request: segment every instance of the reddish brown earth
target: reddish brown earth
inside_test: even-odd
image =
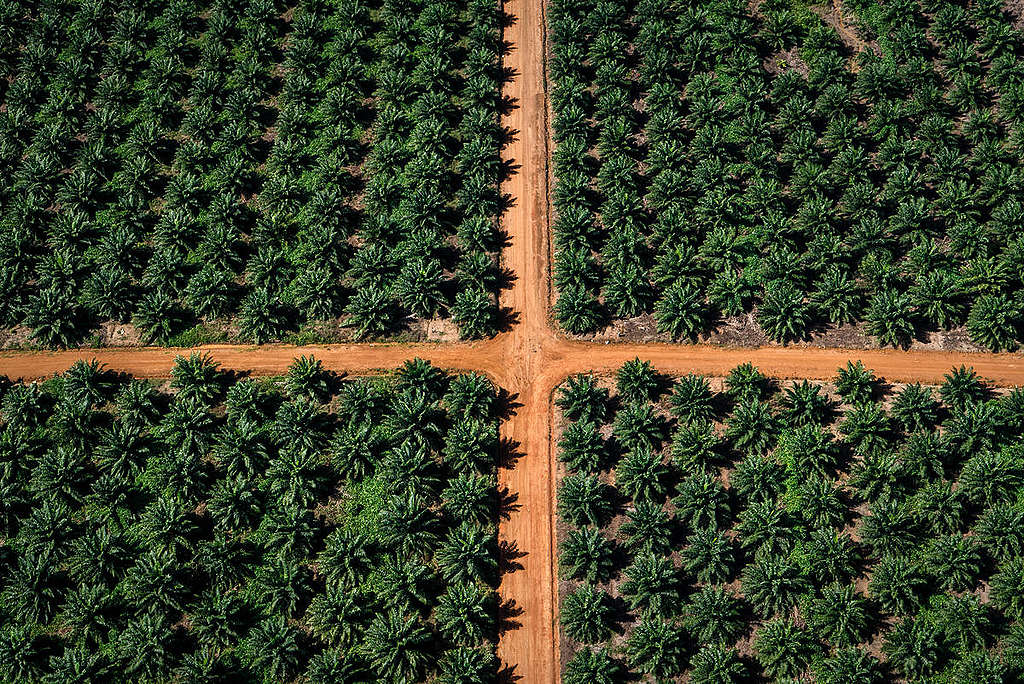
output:
[[[1024,385],[1024,356],[930,351],[854,350],[796,347],[734,348],[707,345],[611,344],[567,340],[549,326],[548,161],[545,78],[545,38],[542,0],[508,0],[504,7],[514,20],[504,36],[512,49],[503,62],[513,75],[504,93],[516,105],[503,122],[516,133],[502,157],[518,169],[502,188],[514,201],[503,222],[510,239],[502,264],[516,276],[512,287],[502,293],[501,306],[511,313],[510,331],[483,342],[451,344],[352,344],[299,347],[284,345],[251,346],[219,345],[200,347],[226,368],[262,375],[281,374],[299,354],[313,354],[334,371],[361,374],[394,368],[415,355],[447,369],[483,371],[514,396],[514,415],[502,426],[503,438],[517,456],[499,473],[499,485],[507,488],[518,505],[499,525],[499,539],[515,545],[515,570],[505,574],[499,587],[506,627],[498,642],[505,680],[548,683],[558,681],[557,583],[554,568],[554,460],[552,450],[551,393],[568,374],[591,370],[608,371],[637,356],[651,360],[660,371],[671,374],[694,372],[720,376],[739,363],[752,362],[768,374],[784,378],[829,378],[849,359],[859,359],[887,380],[937,383],[952,366],[967,364],[998,385]],[[175,356],[192,350],[153,348],[0,353],[0,375],[31,380],[62,372],[78,359],[97,359],[111,369],[149,378],[167,377]]]

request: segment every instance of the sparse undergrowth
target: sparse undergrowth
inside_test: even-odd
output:
[[[571,376],[556,395],[564,419],[557,451],[564,472],[558,490],[563,680],[569,684],[622,681],[625,673],[661,680],[688,676],[690,682],[791,681],[811,675],[824,684],[858,684],[903,679],[964,684],[1016,682],[1024,669],[1024,389],[997,394],[968,368],[952,369],[941,386],[888,386],[858,363],[844,367],[833,382],[775,382],[748,364],[735,368],[725,379],[689,375],[669,381],[648,364],[637,360],[623,365],[612,383],[587,375]]]

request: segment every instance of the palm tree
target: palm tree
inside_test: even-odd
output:
[[[683,376],[677,380],[673,387],[670,403],[672,414],[681,422],[699,423],[713,419],[715,415],[714,398],[707,378],[690,373]]]
[[[987,385],[973,369],[962,365],[958,368],[954,368],[944,376],[944,381],[939,390],[943,403],[952,409],[961,411],[971,405],[987,398],[989,390]]]
[[[378,674],[396,682],[410,682],[419,680],[430,658],[428,651],[431,639],[429,630],[415,616],[402,614],[398,609],[393,608],[388,611],[377,615],[371,623],[365,634],[359,650]]]
[[[832,440],[831,433],[816,425],[811,424],[783,431],[779,437],[775,452],[776,458],[786,467],[787,471],[803,479],[811,477],[826,478],[830,480],[839,460],[838,450]]]
[[[803,629],[796,626],[791,619],[779,617],[761,626],[755,635],[754,644],[757,659],[766,674],[772,677],[797,677],[802,673],[812,659],[817,649],[810,635]]]
[[[810,585],[802,570],[792,561],[781,555],[765,554],[757,555],[753,564],[749,565],[744,569],[742,579],[744,595],[762,617],[769,617],[774,614],[783,614],[797,602],[799,595],[809,589]]]
[[[70,592],[58,618],[59,622],[67,627],[75,640],[88,644],[94,647],[107,640],[108,633],[114,624],[114,617],[116,602],[113,594],[107,587],[96,585],[83,585],[76,591]]]
[[[117,655],[128,675],[139,680],[148,681],[161,681],[167,679],[173,666],[177,651],[175,641],[175,633],[165,617],[159,611],[149,611],[128,622],[127,627],[118,635],[115,645]]]
[[[878,659],[855,646],[836,649],[834,654],[826,658],[813,668],[818,681],[822,684],[880,684],[884,679]]]
[[[108,400],[113,384],[107,375],[104,365],[94,359],[88,362],[81,360],[75,362],[62,376],[61,388],[64,401],[74,404],[86,409],[101,405]]]
[[[659,387],[659,377],[649,361],[641,361],[638,357],[624,363],[618,370],[616,374],[616,385],[619,396],[626,402],[633,403],[638,403],[656,399],[656,393]]]
[[[331,394],[329,376],[323,367],[322,362],[311,355],[307,356],[303,355],[294,360],[289,367],[286,375],[285,384],[289,396],[293,398],[302,397],[310,399],[316,402],[322,402],[329,398]]]
[[[725,437],[733,442],[736,449],[751,452],[762,452],[768,450],[772,445],[776,436],[778,425],[778,420],[767,403],[755,399],[744,401],[737,406],[727,422]]]
[[[659,332],[669,333],[674,340],[685,337],[694,340],[708,327],[709,314],[705,302],[705,297],[696,286],[677,281],[667,288],[655,305],[655,317]]]
[[[744,625],[741,615],[741,601],[720,586],[703,586],[692,598],[685,611],[684,626],[702,643],[727,645],[735,641],[743,631]]]
[[[460,473],[448,480],[448,486],[441,494],[442,506],[452,519],[472,522],[483,526],[494,519],[497,505],[495,494],[496,482],[494,475],[480,475]]]
[[[372,569],[371,542],[361,533],[343,529],[336,529],[326,538],[324,548],[318,558],[318,567],[328,582],[350,589],[358,585]]]
[[[729,497],[721,481],[711,473],[701,472],[685,478],[677,487],[679,495],[672,500],[677,510],[677,515],[683,524],[688,524],[690,529],[710,528],[715,529],[723,528],[730,514]]]
[[[610,488],[595,476],[581,473],[568,475],[563,479],[558,491],[558,512],[567,521],[578,526],[587,525],[602,526],[612,515],[613,505],[610,499]]]
[[[971,589],[978,579],[981,568],[981,555],[973,538],[953,534],[934,539],[925,556],[926,567],[944,589],[956,591],[966,591]]]
[[[729,684],[737,681],[741,681],[746,672],[746,668],[739,659],[734,649],[715,644],[704,645],[693,656],[690,661],[691,668],[690,681],[694,684]]]
[[[497,660],[492,649],[486,647],[482,648],[459,647],[446,651],[439,662],[439,684],[486,684],[495,678],[497,671]]]
[[[958,595],[944,595],[937,602],[938,608],[936,622],[941,628],[946,639],[956,645],[961,652],[984,649],[993,629],[990,605],[982,603],[978,597],[969,593]]]
[[[853,577],[860,551],[848,533],[825,528],[813,530],[804,546],[804,554],[810,573],[817,583],[822,585],[831,582],[847,582]]]
[[[566,538],[561,544],[559,550],[559,566],[565,578],[594,583],[607,582],[612,576],[614,568],[612,543],[596,529],[592,527],[583,527],[569,531]]]
[[[997,573],[991,577],[991,593],[994,605],[1001,609],[1010,617],[1014,619],[1021,619],[1024,615],[1024,559],[1015,557],[999,564]]]
[[[820,312],[826,316],[832,324],[844,324],[853,323],[858,317],[862,304],[862,298],[856,282],[844,267],[835,264],[828,267],[820,278],[815,284],[815,289],[811,295],[811,304]]]
[[[435,513],[430,509],[413,493],[409,492],[405,497],[392,496],[381,512],[378,522],[378,541],[388,550],[405,555],[419,555],[433,550],[437,544],[439,521]]]
[[[555,305],[555,313],[560,325],[569,333],[580,335],[595,332],[599,326],[600,318],[599,304],[594,296],[581,284],[571,286],[562,287]]]
[[[369,336],[383,336],[395,325],[398,318],[394,300],[388,288],[380,287],[365,287],[357,290],[345,307],[345,313],[349,316],[346,324],[355,328],[356,338],[363,338]]]
[[[243,651],[252,669],[268,681],[289,681],[300,672],[304,659],[301,633],[294,627],[286,622],[283,616],[266,618],[253,628],[243,643]]]
[[[447,591],[438,598],[435,616],[441,633],[449,642],[464,646],[478,646],[491,637],[495,626],[495,612],[491,607],[493,593],[481,590],[478,584],[458,580],[448,585]],[[567,609],[567,604],[563,604],[563,611]]]
[[[934,399],[932,389],[922,387],[918,382],[906,386],[898,393],[891,407],[891,414],[904,428],[907,432],[931,429],[938,420],[938,402]]]
[[[860,360],[855,363],[848,361],[845,367],[838,369],[835,383],[836,391],[848,402],[852,404],[858,404],[870,401],[876,391],[878,382],[871,370],[866,368]]]
[[[594,377],[590,375],[579,374],[570,376],[558,387],[558,395],[555,402],[569,420],[578,421],[590,421],[598,424],[604,421],[608,399],[608,390],[598,386]]]
[[[391,404],[391,412],[385,423],[392,442],[397,445],[407,442],[418,448],[429,450],[436,450],[444,433],[443,427],[444,415],[436,400],[422,388],[410,387],[399,393]]]
[[[740,513],[737,528],[736,527],[742,548],[769,553],[781,553],[787,551],[794,536],[794,521],[790,515],[773,500],[765,500],[751,503],[748,508]]]
[[[156,290],[145,294],[136,311],[135,322],[142,330],[143,338],[149,342],[166,343],[178,330],[184,322],[184,313],[172,297],[165,290]]]
[[[762,301],[757,314],[757,322],[768,337],[777,342],[784,342],[802,339],[806,333],[806,329],[811,319],[810,307],[805,301],[805,294],[796,288],[792,283],[782,280],[777,280],[766,284]]]
[[[1024,481],[1024,471],[1021,467],[1016,449],[1008,447],[996,453],[984,451],[968,460],[962,469],[959,482],[961,490],[971,503],[981,506],[989,506],[1014,500],[1014,494]]]
[[[998,562],[1002,562],[1016,556],[1024,555],[1024,512],[1007,503],[997,503],[985,510],[979,518],[974,530],[975,535],[980,543],[980,547],[986,555]]]
[[[951,681],[961,684],[998,684],[1007,680],[1008,668],[995,656],[983,651],[970,653],[961,656],[952,666]]]
[[[457,527],[450,530],[445,540],[435,551],[435,560],[443,577],[449,582],[490,582],[494,580],[497,573],[496,551],[493,547],[493,534],[488,530],[465,520]]]
[[[821,386],[804,380],[799,383],[795,382],[785,389],[781,403],[784,408],[783,418],[789,426],[800,427],[808,425],[822,425],[833,413],[833,403],[829,397],[821,393]]]
[[[668,467],[663,463],[661,454],[653,451],[649,448],[639,447],[627,453],[619,462],[615,470],[615,482],[619,489],[635,501],[661,501],[666,493],[666,480],[668,476]]]
[[[728,374],[725,382],[726,392],[730,398],[739,403],[764,399],[771,389],[771,381],[748,361],[732,369]]]
[[[676,605],[681,597],[680,577],[671,560],[666,557],[658,557],[651,554],[639,554],[625,572],[626,580],[621,583],[620,590],[632,610],[638,610],[645,614],[667,614],[672,612],[672,606]]]
[[[663,418],[655,412],[651,404],[628,404],[617,411],[613,423],[613,436],[628,450],[648,449],[653,451],[658,448],[664,436],[665,423]]]
[[[613,626],[612,609],[608,595],[603,591],[591,585],[585,584],[578,587],[563,598],[560,610],[560,622],[567,635],[572,639],[587,644],[601,643],[611,637]]]
[[[565,463],[570,471],[590,473],[595,473],[599,471],[607,458],[605,442],[599,431],[599,426],[590,420],[580,420],[567,425],[558,444],[559,449],[558,453],[559,459]]]
[[[749,453],[737,465],[730,476],[730,483],[733,489],[749,504],[767,501],[774,502],[775,498],[781,489],[785,471],[781,464],[772,456],[765,454]]]
[[[620,684],[625,674],[624,669],[620,663],[610,656],[606,648],[593,649],[588,647],[584,647],[575,653],[566,665],[562,680],[567,684]]]
[[[635,503],[634,508],[627,513],[628,520],[621,525],[620,532],[625,538],[625,544],[628,549],[634,552],[652,553],[662,555],[670,553],[671,549],[672,526],[670,517],[660,504],[649,500],[642,500]]]
[[[191,630],[202,646],[217,650],[233,646],[245,637],[251,608],[239,592],[225,593],[210,591],[203,594],[190,615]]]
[[[475,372],[471,372],[459,375],[452,379],[443,400],[445,406],[450,417],[479,421],[486,421],[491,418],[496,402],[496,391],[492,382],[484,376]]]
[[[664,679],[676,676],[683,672],[686,664],[685,657],[684,635],[674,624],[652,615],[647,615],[637,624],[629,638],[626,647],[627,661],[631,669],[641,673],[650,674],[659,679]]]
[[[925,577],[919,570],[916,563],[899,556],[884,555],[874,569],[869,586],[869,593],[885,610],[898,615],[907,615],[916,609],[929,583]]]
[[[946,650],[943,645],[937,627],[929,621],[922,619],[906,618],[899,622],[886,634],[882,650],[897,671],[908,677],[915,678],[927,677],[935,672],[939,662]]]
[[[864,598],[858,594],[852,584],[841,585],[832,584],[823,588],[821,597],[813,599],[809,604],[806,617],[808,626],[829,643],[837,647],[849,646],[860,642],[866,631],[868,622],[867,604]]]
[[[713,425],[709,422],[682,424],[672,436],[670,450],[674,463],[681,472],[703,471],[712,468],[714,464],[721,460],[722,442]]]
[[[859,453],[867,453],[882,449],[888,445],[890,434],[890,419],[876,403],[860,403],[848,410],[840,426],[840,431]]]
[[[993,352],[1015,350],[1020,338],[1021,313],[1019,307],[1004,295],[982,294],[974,302],[968,316],[966,326],[971,339],[974,343],[987,348]]]

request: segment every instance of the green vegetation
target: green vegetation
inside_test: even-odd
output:
[[[557,452],[567,471],[558,488],[558,513],[567,528],[559,537],[562,639],[571,654],[564,659],[563,682],[629,682],[627,675],[711,683],[750,681],[817,681],[837,684],[919,681],[959,684],[1020,681],[1024,668],[1024,390],[997,393],[969,368],[952,369],[941,386],[887,386],[860,363],[848,363],[831,383],[775,382],[747,363],[718,380],[689,374],[671,382],[639,359],[624,365],[608,383],[587,374],[570,377],[555,394],[564,422]]]
[[[904,346],[928,332],[964,327],[975,344],[993,350],[1016,349],[1024,334],[1024,240],[1018,231],[1024,211],[1024,188],[1020,181],[1024,135],[1024,37],[1000,1],[909,0],[892,3],[859,0],[811,5],[783,0],[698,2],[591,0],[554,0],[549,13],[553,118],[555,282],[559,291],[556,314],[565,331],[589,335],[614,321],[649,314],[672,339],[694,338],[713,332],[721,318],[750,314],[768,339],[785,344],[837,324],[858,323],[882,345]]]
[[[79,362],[64,375],[41,384],[3,386],[0,405],[0,677],[4,682],[145,681],[473,682],[496,677],[497,600],[496,393],[490,382],[475,373],[451,378],[422,360],[409,361],[394,376],[341,381],[312,358],[297,358],[285,378],[255,381],[225,373],[203,356],[177,359],[169,389],[106,372],[97,364]]]
[[[258,343],[279,340],[309,324],[322,324],[337,340],[345,324],[358,336],[385,336],[407,330],[411,320],[450,316],[464,337],[490,336],[498,323],[496,302],[501,129],[498,123],[500,11],[494,0],[302,0],[294,5],[278,0],[158,0],[136,4],[105,0],[0,1],[0,328],[24,326],[33,343],[46,346],[79,345],[105,322],[134,323],[144,342],[163,343],[209,337],[203,326],[229,330],[231,339]]]

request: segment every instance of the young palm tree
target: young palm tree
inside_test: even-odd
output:
[[[481,374],[474,372],[459,375],[451,380],[448,390],[444,396],[443,402],[450,416],[455,419],[460,418],[476,421],[488,421],[491,417],[497,400],[495,387],[491,381]]]
[[[672,436],[670,451],[673,461],[681,472],[695,472],[708,470],[721,460],[722,442],[713,425],[709,422],[686,423],[680,426]]]
[[[984,400],[989,394],[989,389],[986,382],[971,368],[961,365],[944,375],[944,381],[939,390],[941,398],[944,404],[952,409],[961,410],[972,404]]]
[[[619,462],[615,470],[615,481],[618,488],[636,502],[647,501],[662,501],[666,492],[666,483],[669,473],[668,468],[663,462],[661,454],[644,447],[639,447],[627,453]]]
[[[203,595],[191,614],[192,631],[201,645],[216,649],[221,649],[235,645],[245,636],[250,607],[240,593],[236,592],[227,594],[211,591]]]
[[[672,529],[672,522],[668,513],[662,508],[661,504],[648,500],[642,500],[635,503],[634,508],[627,513],[628,520],[621,525],[620,532],[624,537],[626,546],[630,551],[664,555],[670,553],[671,549]]]
[[[585,583],[577,588],[563,599],[560,611],[560,622],[567,635],[572,639],[587,644],[597,644],[605,641],[611,636],[614,625],[609,597],[604,591]]]
[[[478,584],[456,581],[448,585],[447,591],[438,598],[435,616],[442,635],[451,643],[464,646],[477,646],[483,644],[484,640],[490,638],[495,626],[495,612],[491,607],[493,593],[483,591]]]
[[[761,304],[758,309],[757,318],[758,323],[769,339],[779,342],[785,342],[802,339],[805,335],[812,316],[809,304],[805,300],[805,293],[796,288],[792,283],[782,280],[777,280],[766,284]]]
[[[851,646],[835,650],[834,654],[826,658],[813,668],[818,681],[822,684],[880,684],[884,679],[878,659],[857,647]]]
[[[907,432],[929,430],[934,426],[938,419],[938,402],[934,399],[932,389],[923,387],[918,383],[906,385],[898,394],[891,407],[891,414],[903,427]]]
[[[598,387],[593,376],[578,374],[569,377],[558,389],[558,395],[555,402],[567,418],[574,421],[579,420],[600,423],[604,421],[608,399],[608,390]]]
[[[88,362],[81,360],[75,362],[62,376],[61,388],[64,401],[77,405],[84,409],[87,409],[104,404],[109,398],[113,385],[105,370],[105,366],[94,359]]]
[[[705,297],[696,286],[679,281],[669,286],[655,305],[654,314],[659,332],[669,333],[673,339],[687,338],[694,340],[707,329],[710,316],[705,301]]]
[[[671,560],[666,557],[658,557],[651,554],[640,554],[625,571],[626,579],[620,586],[620,591],[632,610],[638,610],[646,614],[670,614],[681,597],[681,588],[679,575]]]
[[[810,635],[804,630],[798,627],[788,618],[779,617],[761,626],[755,635],[754,644],[757,659],[766,674],[772,677],[797,677],[803,672],[818,650]]]
[[[616,387],[619,395],[623,401],[630,403],[639,403],[656,399],[656,393],[659,387],[659,376],[649,361],[642,361],[638,358],[624,363],[618,370],[616,374]]]
[[[744,625],[741,615],[741,601],[722,587],[714,586],[705,586],[692,597],[685,611],[684,625],[701,643],[727,645],[733,643],[743,631]]]
[[[691,529],[711,528],[716,529],[723,528],[730,514],[729,497],[721,481],[711,473],[698,473],[685,478],[678,486],[679,495],[672,500],[676,508],[679,519]]]
[[[715,418],[714,397],[709,383],[706,377],[692,374],[687,374],[678,379],[673,387],[670,401],[672,414],[682,422],[703,422]]]
[[[959,591],[966,591],[971,589],[978,579],[981,568],[981,555],[973,538],[963,537],[957,534],[936,538],[931,544],[925,556],[925,565],[941,587],[948,590]]]
[[[685,657],[684,635],[675,625],[653,615],[649,615],[643,618],[634,629],[626,645],[627,662],[632,669],[641,673],[650,674],[659,679],[665,679],[677,676],[683,672],[686,664]]]
[[[625,674],[624,669],[620,663],[609,655],[608,650],[604,648],[595,649],[584,647],[575,653],[571,660],[566,664],[563,680],[566,684],[616,684],[621,681]]]
[[[565,463],[570,471],[589,473],[596,473],[601,469],[607,458],[605,441],[599,432],[599,425],[589,420],[580,420],[567,425],[558,444],[559,450],[559,459]]]

